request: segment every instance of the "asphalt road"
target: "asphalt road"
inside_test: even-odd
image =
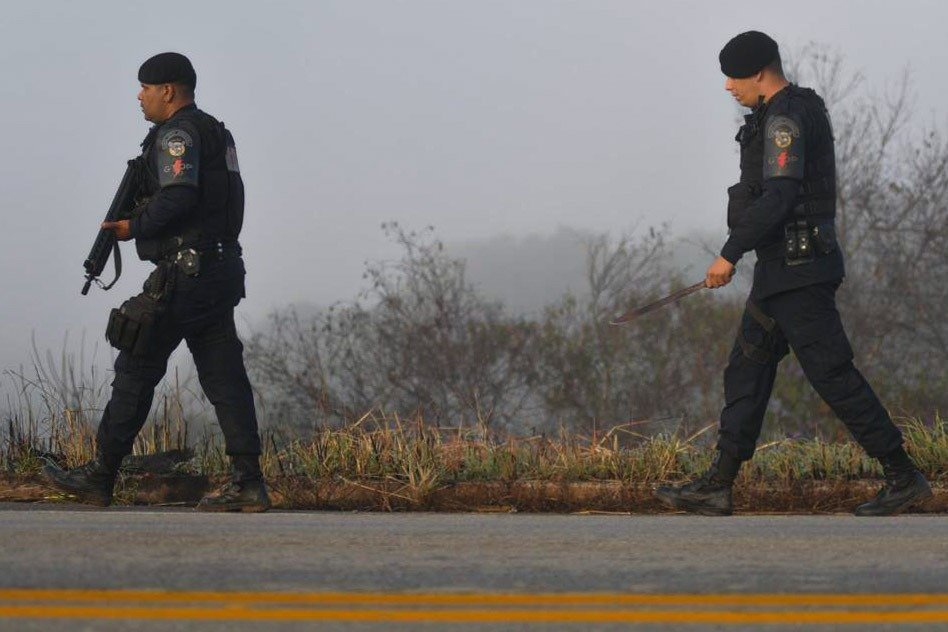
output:
[[[662,630],[690,624],[696,629],[753,629],[764,623],[811,624],[817,628],[849,623],[860,629],[885,621],[894,628],[913,621],[926,629],[948,625],[948,521],[945,516],[924,515],[861,520],[850,516],[740,516],[732,517],[592,515],[289,513],[207,515],[186,510],[88,509],[72,506],[0,504],[0,630],[119,630],[130,629],[179,630],[312,629],[376,630],[451,629],[624,629],[630,622]],[[129,593],[130,588],[171,593]]]

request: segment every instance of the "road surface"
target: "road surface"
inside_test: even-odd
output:
[[[73,505],[0,505],[0,629],[19,630],[243,630],[278,629],[403,630],[625,629],[632,623],[651,629],[754,629],[763,624],[807,625],[816,630],[849,623],[853,629],[895,629],[912,622],[920,629],[948,628],[948,521],[945,516],[922,515],[863,520],[848,516],[741,516],[721,518],[686,516],[274,512],[254,515],[197,513],[183,509],[89,509]]]

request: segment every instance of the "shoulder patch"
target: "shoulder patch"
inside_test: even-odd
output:
[[[802,179],[804,172],[804,139],[800,124],[790,116],[776,115],[768,119],[765,126],[764,155],[764,171],[763,176],[765,180],[774,177],[786,177]]]
[[[766,134],[768,139],[774,143],[780,149],[787,149],[795,140],[799,139],[801,133],[799,125],[790,117],[780,115],[772,118],[768,123]]]
[[[190,133],[180,128],[174,128],[163,134],[160,140],[160,146],[161,150],[166,151],[175,157],[179,157],[183,155],[187,149],[193,147],[193,138]]]
[[[224,133],[225,145],[225,161],[228,171],[235,173],[239,173],[240,171],[236,148],[234,139],[230,132],[221,124]]]
[[[174,127],[160,133],[158,140],[158,170],[159,180],[162,187],[171,185],[182,184],[196,186],[198,182],[198,170],[199,148],[196,144],[195,137],[192,133],[180,127]]]

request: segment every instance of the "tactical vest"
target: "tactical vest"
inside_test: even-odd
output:
[[[222,244],[235,247],[243,224],[244,202],[244,189],[237,159],[234,139],[223,123],[196,108],[186,108],[177,112],[172,118],[160,125],[153,127],[143,143],[144,173],[140,188],[143,198],[150,198],[159,192],[159,188],[155,157],[157,139],[166,127],[187,121],[197,128],[200,138],[199,176],[198,180],[199,202],[194,212],[166,227],[158,237],[136,240],[136,248],[141,259],[155,261],[166,258],[183,249],[192,248],[199,251],[208,250]]]
[[[766,133],[764,127],[768,114],[792,112],[802,117],[807,130],[804,158],[804,171],[799,194],[790,222],[779,231],[767,237],[758,249],[758,259],[765,252],[774,252],[778,245],[785,256],[787,235],[802,228],[808,234],[822,230],[827,239],[831,238],[835,243],[835,235],[825,235],[827,231],[832,232],[836,211],[836,180],[833,135],[829,116],[823,100],[812,90],[790,84],[767,104],[762,103],[746,116],[735,138],[740,145],[740,182],[729,188],[728,219],[729,229],[737,224],[749,207],[762,193]]]

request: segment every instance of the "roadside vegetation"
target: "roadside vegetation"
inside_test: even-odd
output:
[[[373,412],[342,426],[317,428],[305,439],[270,429],[264,430],[264,470],[279,506],[287,508],[394,510],[659,511],[649,493],[653,484],[690,477],[707,469],[714,433],[711,425],[691,435],[640,434],[636,424],[615,426],[600,434],[576,434],[564,430],[552,435],[514,436],[498,434],[485,425],[457,428],[436,427],[419,418],[409,419]],[[840,511],[871,493],[882,471],[854,442],[787,437],[764,442],[738,481],[738,507],[760,511]],[[191,504],[212,484],[227,475],[226,459],[218,439],[205,428],[198,434],[167,394],[159,416],[151,421],[136,444],[136,455],[127,460],[117,496],[121,503]],[[72,467],[90,458],[94,448],[94,420],[79,410],[33,426],[9,418],[0,464],[0,499],[33,501],[60,499],[43,486],[37,474],[47,459]],[[930,424],[914,419],[900,420],[908,449],[940,494],[930,511],[948,510],[944,490],[948,482],[948,423],[937,417]]]
[[[563,432],[553,435],[515,436],[497,435],[485,427],[442,429],[414,419],[371,413],[345,426],[319,428],[306,438],[289,438],[272,430],[264,431],[264,468],[268,477],[297,476],[320,480],[396,481],[420,487],[469,482],[529,480],[567,482],[610,480],[633,484],[666,482],[705,471],[709,462],[715,432],[710,426],[692,435],[640,435],[632,425],[614,427],[598,436]],[[762,443],[741,476],[770,481],[879,479],[882,469],[853,442],[786,437]],[[72,467],[92,458],[94,446],[94,424],[66,415],[55,433],[39,435],[9,419],[0,466],[5,473],[30,475],[38,472],[44,458]],[[191,443],[187,420],[153,420],[136,443],[136,455],[168,453],[187,454],[174,468],[180,473],[220,475],[227,471],[223,448],[214,434]],[[939,417],[929,424],[912,418],[899,420],[908,450],[929,479],[948,482],[948,423]]]
[[[648,502],[648,485],[686,478],[706,468],[722,403],[721,378],[744,303],[730,295],[706,291],[621,328],[607,325],[611,317],[696,280],[678,272],[667,227],[643,228],[617,236],[591,236],[586,240],[585,285],[532,314],[515,314],[483,294],[467,277],[464,260],[453,257],[431,228],[413,232],[391,222],[382,228],[402,248],[401,258],[367,264],[364,288],[357,298],[314,313],[282,308],[246,339],[246,361],[257,396],[265,447],[264,470],[285,506],[394,509],[505,506],[540,509],[619,508]],[[948,144],[938,128],[922,128],[911,118],[911,84],[907,79],[881,97],[867,90],[859,74],[847,71],[840,58],[811,47],[788,64],[793,76],[825,96],[835,124],[839,175],[838,226],[848,270],[838,301],[861,368],[903,428],[908,449],[931,481],[948,483],[948,428],[937,412],[948,409],[948,176]],[[838,509],[866,490],[859,486],[880,476],[878,464],[866,457],[808,385],[797,362],[791,356],[782,363],[757,456],[742,472],[744,488],[755,490],[744,506],[776,509]],[[30,367],[6,370],[0,467],[9,488],[33,483],[45,458],[73,467],[93,455],[95,428],[109,392],[110,375],[97,372],[96,348],[89,359],[65,345],[59,357],[35,349]],[[150,502],[162,495],[136,496],[149,473],[206,483],[225,472],[225,459],[212,414],[194,379],[173,374],[165,380],[128,467],[128,501]],[[34,486],[20,495],[34,500],[45,493]],[[474,489],[462,502],[455,494]],[[582,487],[589,496],[569,496]]]

